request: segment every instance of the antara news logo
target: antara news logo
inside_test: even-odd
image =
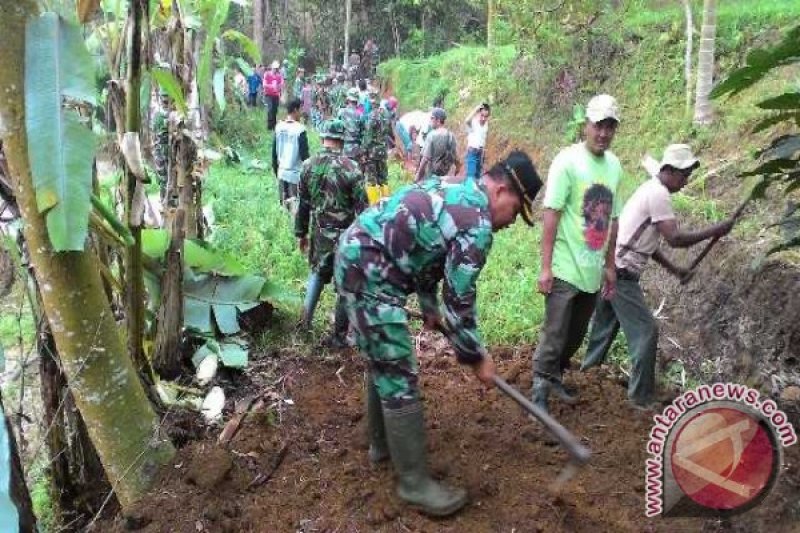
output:
[[[654,423],[647,446],[645,515],[649,517],[660,515],[665,517],[688,516],[731,516],[751,509],[763,501],[775,484],[782,465],[782,448],[796,444],[797,436],[785,413],[770,399],[762,399],[758,391],[739,384],[718,383],[710,385],[703,385],[678,397],[658,415],[654,416]]]

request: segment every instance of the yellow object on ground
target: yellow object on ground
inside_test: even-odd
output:
[[[366,189],[369,205],[375,205],[381,198],[381,186],[374,184],[367,184]]]

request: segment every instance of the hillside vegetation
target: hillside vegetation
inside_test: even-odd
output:
[[[683,8],[677,3],[659,11],[644,11],[598,22],[598,29],[567,44],[562,34],[544,32],[544,40],[518,54],[520,46],[500,45],[493,48],[461,46],[424,60],[393,59],[381,65],[380,74],[387,89],[397,95],[405,111],[428,108],[435,98],[443,97],[450,128],[461,134],[463,118],[475,104],[488,99],[494,106],[487,157],[490,161],[517,146],[531,152],[543,176],[557,151],[576,138],[575,104],[584,104],[594,93],[607,92],[618,98],[623,119],[612,148],[620,158],[626,174],[621,195],[626,199],[647,176],[639,161],[646,152],[659,159],[666,144],[677,142],[691,143],[703,162],[689,186],[674,197],[674,206],[691,226],[720,220],[731,213],[745,193],[747,183],[737,175],[753,166],[753,155],[775,132],[750,133],[753,126],[764,113],[753,105],[765,96],[800,85],[800,71],[788,68],[775,72],[757,88],[715,103],[715,122],[707,127],[692,125],[692,109],[687,108],[684,63],[686,40]],[[521,224],[499,236],[480,284],[479,299],[481,326],[489,341],[505,344],[535,341],[543,313],[543,300],[536,290],[539,262],[539,229],[529,230]],[[718,8],[715,81],[741,64],[749,49],[773,43],[798,20],[800,3],[787,1],[749,1],[721,2]],[[777,231],[768,225],[777,221],[785,200],[777,195],[768,201],[754,204],[733,231],[734,245],[720,247],[726,255],[721,259],[712,257],[707,263],[736,264],[740,278],[777,238]],[[677,289],[670,291],[650,290],[653,309],[665,301],[688,304],[688,294]],[[699,303],[717,298],[710,287],[726,277],[714,271],[706,282],[695,279],[695,285],[708,291],[696,296]],[[654,266],[645,283],[655,289],[673,284]],[[622,365],[628,364],[621,335],[612,353]],[[666,373],[685,386],[684,366],[680,363]],[[699,32],[702,2],[693,2],[695,27]],[[697,362],[693,376],[708,378],[707,366]],[[699,250],[674,254],[685,263]],[[695,35],[693,61],[696,70],[699,35]],[[792,254],[784,254],[783,261],[796,262]],[[666,350],[675,349],[670,342],[663,342]],[[682,328],[680,321],[670,327]]]

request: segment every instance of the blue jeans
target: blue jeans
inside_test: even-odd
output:
[[[466,175],[467,178],[480,178],[483,154],[483,149],[473,148],[468,148],[465,159]]]

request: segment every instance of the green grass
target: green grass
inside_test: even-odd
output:
[[[244,164],[232,166],[221,164],[213,166],[205,183],[205,199],[213,204],[216,222],[212,241],[219,247],[235,256],[251,271],[265,276],[272,281],[302,293],[309,272],[306,260],[296,248],[291,217],[278,203],[276,180],[270,171],[248,170],[246,158]],[[534,342],[543,316],[543,299],[536,291],[539,263],[539,231],[518,222],[515,226],[497,234],[491,256],[480,278],[478,306],[481,332],[489,344],[513,344]],[[300,316],[300,306],[283,306],[280,310],[281,324],[263,340],[265,344],[288,342],[285,335]],[[324,293],[315,321],[317,335],[326,329],[334,292],[329,288]],[[407,179],[398,165],[391,165],[390,182],[395,189]],[[263,159],[265,154],[258,150],[249,156]],[[262,145],[262,151],[269,144],[266,140]]]

